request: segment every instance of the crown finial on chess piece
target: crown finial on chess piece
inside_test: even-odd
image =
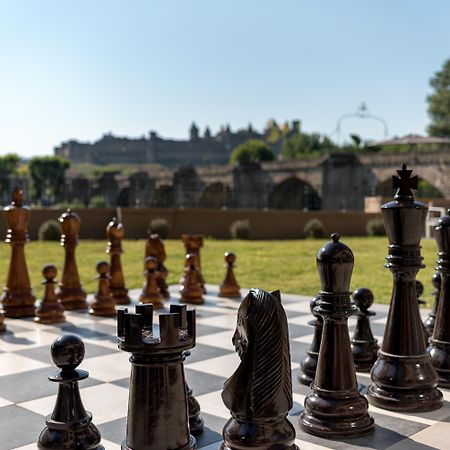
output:
[[[402,164],[401,170],[397,170],[398,176],[392,176],[392,180],[393,188],[397,190],[394,196],[394,199],[400,201],[414,201],[414,195],[411,189],[418,189],[418,176],[411,177],[412,170],[408,170],[406,164]]]

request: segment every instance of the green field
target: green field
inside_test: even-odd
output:
[[[224,240],[207,239],[202,250],[202,269],[206,283],[219,284],[222,280],[224,272],[223,253],[228,250],[236,252],[237,258],[236,276],[242,287],[257,287],[269,290],[279,289],[281,292],[302,294],[314,296],[320,287],[315,260],[317,251],[327,240],[252,241]],[[342,241],[349,245],[355,256],[355,265],[352,280],[352,289],[363,286],[373,289],[377,303],[389,303],[392,281],[391,272],[383,267],[385,257],[387,253],[387,241],[385,237],[375,237],[347,238],[343,237]],[[27,262],[34,291],[38,299],[42,294],[41,271],[43,264],[52,263],[61,269],[63,261],[63,251],[58,242],[30,242],[26,247]],[[97,261],[109,258],[105,253],[106,242],[81,240],[77,249],[77,258],[81,281],[88,292],[94,292],[96,287],[95,276],[95,265]],[[125,252],[122,260],[127,286],[131,288],[140,288],[143,282],[143,261],[145,240],[124,240],[123,247]],[[436,245],[434,240],[422,240],[422,253],[427,268],[420,271],[418,277],[425,285],[424,299],[431,303],[431,277],[434,271],[436,256]],[[169,272],[169,283],[174,284],[178,282],[183,266],[183,244],[177,240],[166,240],[167,265]],[[4,283],[6,279],[10,250],[7,244],[0,243],[0,282]]]

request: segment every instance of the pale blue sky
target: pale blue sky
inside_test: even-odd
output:
[[[450,1],[378,0],[278,0],[146,0],[87,0],[0,0],[0,153],[15,152],[26,156],[52,153],[54,146],[67,139],[93,140],[110,131],[118,135],[141,136],[153,128],[165,137],[186,138],[191,121],[195,120],[202,130],[208,124],[215,133],[222,124],[229,123],[233,129],[244,127],[250,122],[260,130],[271,117],[280,122],[297,118],[301,120],[303,130],[331,133],[340,114],[354,111],[363,99],[372,113],[383,117],[388,123],[390,134],[424,133],[428,121],[425,98],[429,90],[428,80],[450,55]],[[368,138],[381,138],[383,134],[379,123],[354,119],[344,122],[343,133],[356,132]]]

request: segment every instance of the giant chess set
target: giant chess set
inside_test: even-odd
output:
[[[381,207],[388,238],[388,254],[385,265],[393,274],[391,306],[376,304],[368,286],[350,292],[351,275],[355,264],[353,253],[337,232],[317,250],[316,261],[321,288],[314,299],[282,292],[240,288],[234,272],[236,254],[225,253],[225,276],[221,286],[205,285],[201,265],[202,236],[184,234],[185,266],[179,286],[167,286],[164,242],[156,235],[148,236],[143,263],[145,282],[141,290],[127,290],[120,261],[124,229],[120,221],[114,218],[107,226],[109,260],[97,263],[98,288],[94,296],[86,296],[79,279],[75,252],[80,218],[70,210],[60,217],[65,260],[59,283],[55,265],[43,267],[43,297],[37,302],[31,290],[24,251],[30,210],[25,206],[20,188],[13,191],[13,202],[5,210],[9,226],[7,240],[11,245],[10,267],[2,300],[3,308],[0,318],[0,449],[120,450],[261,449],[449,449],[450,433],[450,215],[441,216],[434,229],[437,245],[437,271],[433,278],[435,300],[432,309],[421,318],[419,307],[422,286],[415,278],[422,265],[420,242],[428,208],[413,198],[418,179],[404,165],[393,178],[395,198]]]

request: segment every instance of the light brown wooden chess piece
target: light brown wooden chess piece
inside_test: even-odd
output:
[[[5,317],[4,314],[3,310],[0,310],[0,332],[6,331],[6,324],[4,322]]]
[[[168,275],[168,271],[164,264],[166,257],[165,247],[163,242],[158,234],[150,234],[147,239],[145,250],[145,258],[150,256],[154,257],[158,260],[157,275],[157,282],[161,292],[164,298],[170,298],[170,295],[167,284],[166,279]]]
[[[98,279],[98,289],[95,295],[94,300],[88,312],[93,315],[104,316],[112,316],[116,315],[115,302],[109,288],[109,283],[110,279],[109,272],[110,268],[108,262],[104,261],[97,262],[96,268],[98,275],[96,278]]]
[[[64,249],[65,253],[64,264],[60,283],[57,291],[57,295],[66,310],[85,309],[89,306],[86,301],[86,294],[81,286],[75,256],[75,250],[78,243],[78,234],[80,227],[80,219],[78,215],[69,209],[58,218],[61,225],[62,233],[60,242]]]
[[[203,235],[193,235],[184,234],[182,237],[182,241],[184,245],[186,255],[190,254],[194,254],[196,257],[196,266],[200,280],[201,286],[204,294],[206,293],[205,282],[202,274],[201,267],[200,249],[203,247],[204,239]],[[184,285],[185,281],[185,272],[183,274],[179,284]],[[186,257],[185,259],[185,267],[188,265]]]
[[[180,301],[185,303],[200,304],[204,303],[203,296],[203,290],[201,284],[201,280],[200,273],[197,267],[197,258],[195,254],[187,254],[186,257],[186,263],[184,279],[184,285],[181,285],[179,289],[181,296]]]
[[[152,303],[155,308],[164,308],[164,300],[157,282],[158,278],[157,268],[158,266],[158,260],[154,257],[150,256],[145,258],[144,263],[145,270],[144,273],[146,280],[141,294],[138,300],[142,303]]]
[[[226,252],[224,256],[225,256],[225,261],[226,273],[225,278],[222,284],[220,285],[219,296],[223,297],[232,298],[241,298],[240,287],[236,280],[234,273],[234,265],[236,258],[235,254],[231,252]]]
[[[45,280],[42,283],[45,287],[44,295],[36,313],[35,321],[39,323],[46,324],[58,323],[65,322],[64,307],[58,299],[56,295],[54,286],[56,283],[55,279],[57,274],[57,268],[53,265],[45,265],[42,271]]]
[[[122,242],[124,235],[124,228],[121,222],[119,222],[117,218],[113,218],[107,226],[106,231],[109,240],[106,253],[110,254],[110,290],[114,299],[117,304],[129,304],[131,300],[128,294],[128,290],[125,285],[124,277],[121,262],[121,254],[123,253],[122,246]]]
[[[11,255],[8,276],[6,284],[2,298],[3,310],[6,317],[16,318],[25,317],[33,317],[35,314],[35,297],[32,292],[25,256],[24,247],[28,239],[27,228],[30,216],[30,210],[28,206],[24,205],[24,195],[22,190],[17,186],[12,193],[12,203],[5,208],[6,217],[9,228],[8,228],[5,242],[11,244]]]

